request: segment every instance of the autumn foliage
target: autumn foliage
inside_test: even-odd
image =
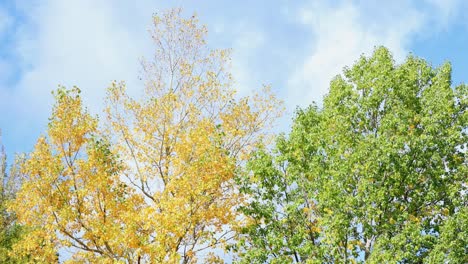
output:
[[[263,139],[265,128],[279,114],[278,101],[266,87],[260,95],[238,99],[232,88],[232,79],[228,70],[229,52],[225,50],[209,50],[205,42],[206,29],[199,26],[195,17],[185,19],[180,16],[180,10],[173,10],[161,16],[155,16],[152,38],[155,44],[155,57],[143,63],[145,87],[141,99],[134,99],[126,93],[124,83],[113,82],[109,88],[104,118],[102,122],[85,111],[78,87],[71,89],[60,88],[55,93],[56,102],[50,120],[47,135],[40,138],[23,168],[23,174],[28,178],[11,207],[18,215],[19,222],[33,228],[15,247],[15,253],[32,257],[36,262],[56,262],[58,251],[71,247],[71,261],[142,263],[193,263],[201,250],[217,248],[233,237],[233,231],[230,227],[236,220],[235,209],[241,199],[235,187],[234,177],[238,166],[244,162]],[[205,261],[216,261],[216,257],[212,251]]]
[[[468,263],[467,159],[468,85],[452,86],[450,64],[434,68],[422,59],[410,56],[401,64],[396,64],[387,48],[377,47],[371,57],[363,56],[352,66],[331,81],[330,90],[321,107],[315,105],[297,110],[290,133],[273,137],[271,127],[282,112],[282,103],[267,86],[246,98],[235,94],[235,83],[230,73],[230,51],[210,49],[206,42],[207,29],[193,16],[185,18],[179,8],[159,15],[154,15],[151,36],[154,46],[154,56],[142,60],[142,89],[136,97],[124,82],[114,81],[109,85],[101,114],[93,115],[88,112],[79,88],[60,87],[53,93],[55,100],[46,133],[38,139],[33,151],[14,166],[11,176],[7,178],[2,154],[0,211],[3,228],[19,231],[7,237],[7,230],[0,233],[0,261],[15,263],[54,263],[60,260],[69,263],[221,263],[227,262],[246,263]],[[22,185],[9,185],[6,179],[15,179]]]

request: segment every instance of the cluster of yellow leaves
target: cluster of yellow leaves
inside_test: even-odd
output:
[[[211,51],[206,48],[203,38],[206,33],[205,27],[198,27],[194,17],[188,20],[180,19],[180,10],[173,11],[156,19],[153,37],[157,50],[154,62],[144,62],[146,88],[140,101],[127,95],[124,83],[113,83],[109,90],[107,111],[111,134],[116,136],[117,148],[126,163],[125,176],[146,199],[147,205],[140,216],[150,230],[156,226],[151,232],[156,233],[152,243],[162,246],[151,259],[167,260],[170,253],[179,252],[186,262],[195,258],[194,253],[208,245],[215,245],[222,241],[217,238],[224,233],[223,227],[235,220],[234,209],[241,201],[234,187],[233,177],[237,166],[261,141],[263,135],[262,130],[278,113],[272,108],[279,103],[266,88],[263,95],[236,100],[232,87],[232,79],[225,67],[229,59],[229,53],[224,50]]]
[[[249,155],[264,138],[265,128],[281,113],[280,103],[266,87],[261,94],[248,98],[236,99],[231,75],[227,71],[229,51],[208,49],[205,42],[206,28],[199,26],[195,16],[187,19],[181,18],[181,10],[177,9],[160,16],[155,15],[152,37],[156,47],[154,61],[143,61],[145,88],[142,97],[135,99],[127,94],[124,83],[113,82],[108,91],[105,129],[98,129],[98,119],[89,115],[83,108],[78,88],[67,90],[61,87],[55,95],[57,101],[49,124],[48,137],[41,137],[29,159],[23,167],[23,173],[27,179],[10,208],[17,213],[19,222],[32,228],[33,232],[15,246],[15,253],[35,258],[39,261],[51,262],[56,259],[57,250],[70,247],[74,253],[71,261],[150,263],[196,262],[198,251],[214,248],[232,237],[233,231],[228,226],[236,221],[235,209],[242,201],[234,182],[236,171]],[[209,259],[216,263],[220,260],[214,255],[209,253]]]
[[[57,103],[52,116],[48,132],[48,138],[41,137],[23,168],[23,173],[27,178],[17,196],[10,206],[16,212],[19,222],[32,228],[32,232],[15,246],[15,252],[21,255],[37,257],[42,261],[49,262],[57,258],[57,248],[70,246],[99,255],[117,259],[129,253],[129,248],[120,242],[122,235],[129,241],[135,240],[135,227],[127,224],[126,220],[131,219],[134,210],[138,210],[139,205],[143,200],[122,182],[119,177],[120,166],[104,142],[94,138],[99,132],[96,127],[98,121],[82,110],[78,88],[69,91],[60,88],[56,95]]]

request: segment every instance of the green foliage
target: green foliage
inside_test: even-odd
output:
[[[16,216],[10,212],[8,212],[6,208],[7,202],[13,199],[18,188],[18,178],[16,177],[18,174],[18,165],[21,159],[17,159],[9,174],[7,174],[6,156],[2,145],[0,143],[0,263],[22,263],[22,260],[18,259],[10,254],[13,245],[19,238],[23,232],[23,228],[16,224]]]
[[[468,263],[468,208],[465,207],[448,218],[440,229],[440,236],[428,258],[430,263],[442,263],[446,261],[450,263]]]
[[[309,198],[308,189],[308,183],[292,171],[288,171],[290,167],[286,165],[288,153],[285,137],[280,137],[278,141],[278,151],[276,156],[268,155],[265,150],[258,152],[248,167],[253,173],[250,182],[242,182],[242,191],[250,195],[252,200],[249,206],[241,208],[242,213],[251,217],[251,222],[241,231],[249,237],[240,239],[240,248],[249,248],[241,263],[263,263],[267,262],[276,263],[292,263],[312,254],[317,237],[316,222],[315,218],[311,213],[315,203]]]
[[[410,56],[401,65],[396,65],[388,49],[381,47],[370,57],[362,57],[351,67],[344,70],[343,76],[337,76],[331,81],[330,90],[321,109],[313,105],[306,109],[298,111],[289,137],[280,136],[273,154],[261,150],[250,163],[250,173],[239,180],[243,192],[249,196],[249,204],[241,209],[249,222],[243,230],[244,236],[236,248],[241,257],[240,263],[278,262],[335,263],[367,262],[372,263],[439,263],[442,259],[454,263],[466,262],[466,225],[467,187],[466,183],[467,167],[466,151],[468,115],[468,87],[464,85],[451,88],[451,66],[447,63],[438,68],[433,68],[424,60]]]

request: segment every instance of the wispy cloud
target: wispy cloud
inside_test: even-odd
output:
[[[25,67],[20,80],[14,90],[15,97],[28,104],[32,112],[43,112],[50,107],[46,102],[50,102],[50,91],[60,83],[68,86],[77,85],[83,89],[91,107],[98,105],[98,101],[104,96],[105,89],[112,79],[126,80],[132,85],[136,85],[136,79],[138,75],[138,58],[144,55],[146,34],[145,30],[135,30],[123,22],[111,1],[50,1],[46,4],[38,6],[33,10],[34,28],[27,28],[18,37],[17,41],[21,49],[17,51],[29,67]],[[145,16],[149,21],[149,17]]]
[[[125,80],[131,90],[140,90],[139,73],[139,58],[149,53],[151,45],[147,31],[151,21],[151,14],[157,10],[152,1],[139,2],[146,8],[128,2],[83,0],[73,1],[47,0],[49,1],[39,1],[17,2],[16,12],[23,17],[16,22],[14,34],[9,35],[9,58],[0,59],[0,76],[14,74],[15,82],[7,84],[0,82],[0,112],[10,114],[1,116],[0,125],[5,131],[4,135],[13,137],[12,144],[21,145],[25,139],[34,138],[42,131],[51,107],[52,101],[51,91],[60,84],[68,86],[78,85],[83,91],[83,96],[91,111],[95,113],[101,108],[106,88],[112,80]],[[10,68],[15,70],[12,74]]]
[[[416,11],[410,10],[397,16],[393,19],[377,19],[377,13],[374,19],[365,17],[362,10],[357,5],[350,3],[342,3],[337,6],[330,6],[324,3],[313,3],[298,11],[300,22],[309,27],[316,37],[310,45],[310,54],[305,58],[303,63],[290,78],[289,85],[288,102],[303,106],[308,104],[313,100],[319,102],[328,89],[329,80],[335,75],[339,74],[344,66],[352,64],[361,54],[371,52],[375,45],[387,45],[399,59],[406,53],[406,46],[408,39],[408,35],[416,31],[421,25],[422,15]]]
[[[383,45],[388,47],[393,53],[397,61],[405,57],[408,52],[408,47],[413,39],[423,32],[430,34],[437,33],[433,28],[431,33],[426,30],[429,26],[433,27],[447,23],[457,4],[455,0],[450,4],[434,1],[438,5],[421,10],[407,1],[377,2],[373,4],[368,2],[364,5],[360,2],[341,1],[331,5],[329,1],[314,1],[300,8],[295,15],[300,23],[309,28],[314,37],[309,46],[310,52],[289,79],[287,101],[292,106],[298,105],[303,106],[308,105],[313,100],[320,103],[328,88],[330,79],[334,76],[341,73],[343,67],[351,64],[362,54],[369,54],[376,46]],[[431,13],[438,7],[443,7],[443,11],[439,13]]]

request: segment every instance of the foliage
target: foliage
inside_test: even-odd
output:
[[[0,143],[0,228],[0,263],[22,263],[25,259],[19,258],[11,254],[13,245],[24,233],[24,228],[17,224],[15,214],[7,211],[6,209],[7,203],[15,198],[15,195],[20,185],[19,172],[19,164],[21,164],[22,159],[19,155],[15,160],[15,162],[8,174],[7,169],[6,155],[3,147]]]
[[[73,253],[71,262],[176,263],[195,263],[200,252],[207,249],[208,261],[219,262],[219,258],[213,253],[213,249],[226,243],[233,237],[236,224],[235,208],[242,200],[237,191],[233,179],[238,169],[265,138],[265,129],[278,114],[279,101],[265,88],[262,94],[237,99],[232,88],[232,78],[228,71],[229,53],[224,50],[209,50],[205,42],[206,28],[198,25],[197,17],[183,18],[178,8],[159,16],[155,14],[152,35],[155,46],[154,60],[143,61],[145,88],[141,98],[136,99],[127,94],[124,83],[113,82],[109,89],[106,104],[106,121],[103,128],[99,128],[99,120],[84,110],[78,87],[68,90],[62,87],[55,92],[56,103],[52,112],[47,135],[40,138],[22,169],[25,176],[25,182],[10,207],[16,212],[19,221],[32,229],[14,248],[19,256],[30,256],[37,262],[56,262],[56,251],[70,248]]]
[[[241,210],[250,221],[237,248],[241,255],[241,262],[261,262],[353,263],[358,262],[381,263],[439,263],[444,260],[460,263],[466,262],[466,225],[467,187],[466,183],[467,167],[466,151],[468,115],[468,88],[465,84],[451,88],[451,66],[447,63],[438,68],[433,68],[423,60],[410,55],[401,65],[396,65],[387,49],[378,47],[370,58],[361,57],[353,67],[344,69],[344,76],[338,76],[332,80],[329,94],[325,97],[323,108],[314,106],[298,111],[289,137],[280,137],[273,155],[261,150],[250,163],[251,173],[239,180],[243,186],[242,191],[250,196],[250,203]]]
[[[79,88],[61,87],[54,92],[55,101],[46,135],[40,137],[29,156],[17,159],[8,175],[3,148],[0,155],[0,263],[51,263],[59,261],[57,252],[67,252],[70,263],[222,263],[221,249],[229,249],[239,263],[468,263],[467,157],[468,127],[468,85],[452,86],[450,63],[434,68],[422,59],[410,55],[402,64],[396,64],[387,48],[377,47],[371,57],[362,56],[356,63],[331,81],[330,90],[320,108],[314,104],[305,109],[298,109],[289,135],[278,135],[275,147],[270,149],[268,128],[281,113],[281,103],[266,86],[259,94],[241,98],[235,95],[233,79],[229,71],[230,51],[209,49],[206,43],[207,28],[200,25],[195,15],[184,19],[181,9],[173,9],[161,15],[154,15],[151,36],[155,46],[153,58],[142,61],[144,90],[135,97],[122,82],[113,81],[108,89],[103,117],[92,116],[83,105]]]

